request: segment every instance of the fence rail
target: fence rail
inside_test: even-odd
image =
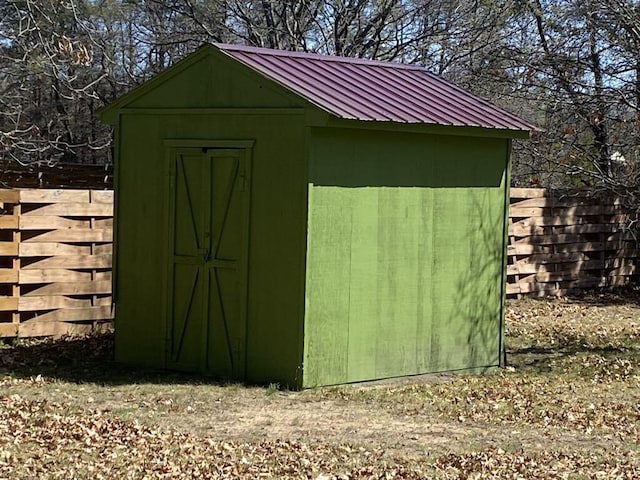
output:
[[[54,336],[87,333],[113,318],[111,295],[112,236],[113,228],[113,191],[84,190],[0,189],[0,337]]]
[[[626,285],[637,275],[636,262],[640,254],[635,237],[628,227],[634,214],[624,207],[620,199],[610,196],[595,196],[586,191],[549,192],[543,189],[512,188],[509,218],[509,234],[506,296],[565,294],[588,288]]]

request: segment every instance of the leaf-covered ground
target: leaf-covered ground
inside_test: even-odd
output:
[[[197,377],[127,369],[112,363],[113,343],[112,335],[57,341],[24,341],[0,347],[0,479],[76,479],[306,478],[317,479],[424,478],[455,479],[640,479],[640,295],[630,290],[623,294],[594,295],[577,299],[547,300],[521,300],[509,303],[506,323],[508,367],[487,376],[436,375],[386,382],[294,392],[281,391],[276,388],[218,384]]]

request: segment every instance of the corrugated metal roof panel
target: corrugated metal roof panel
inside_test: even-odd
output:
[[[213,44],[221,51],[252,69],[304,98],[324,110],[340,118],[370,121],[383,121],[406,123],[418,123],[527,131],[536,130],[534,126],[505,110],[456,86],[418,66],[343,57],[321,55],[224,44]]]

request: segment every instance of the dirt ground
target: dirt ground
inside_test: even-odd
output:
[[[631,290],[622,293],[594,295],[571,299],[510,301],[507,308],[506,333],[508,367],[489,375],[429,375],[384,382],[315,389],[299,392],[281,391],[274,385],[261,387],[214,383],[201,378],[160,372],[127,369],[112,363],[113,341],[111,335],[61,341],[25,341],[0,347],[0,478],[416,478],[640,478],[640,294]]]

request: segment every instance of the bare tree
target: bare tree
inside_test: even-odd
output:
[[[214,35],[215,25],[208,32],[184,13],[194,4],[189,1],[123,1],[98,2],[86,0],[67,0],[63,2],[47,2],[40,0],[9,0],[0,4],[0,157],[24,163],[68,161],[90,163],[110,162],[111,131],[95,119],[96,110],[116,97],[171,65]],[[224,10],[218,12],[223,19]]]
[[[539,119],[546,131],[529,144],[529,152],[523,151],[520,158],[527,158],[531,166],[537,164],[544,184],[550,181],[591,185],[627,183],[630,171],[637,167],[628,160],[637,157],[637,142],[627,142],[631,138],[637,138],[637,97],[634,92],[636,87],[637,55],[633,41],[633,26],[637,19],[637,7],[632,6],[633,2],[622,0],[599,0],[558,2],[545,2],[541,0],[529,0],[523,3],[523,38],[528,39],[513,48],[514,55],[525,68],[525,74],[521,77],[520,91],[534,102],[538,111],[543,112]],[[620,38],[630,29],[626,45]],[[562,175],[550,176],[549,170]]]
[[[6,0],[0,4],[0,155],[23,163],[60,161],[109,162],[110,131],[95,119],[96,109],[168,67],[205,42],[217,41],[420,64],[526,117],[546,129],[531,142],[516,145],[515,181],[522,184],[583,183],[633,184],[640,154],[640,59],[640,3],[636,0],[596,0],[578,1],[526,0],[491,2],[468,0],[120,0],[109,1],[77,0],[54,2],[39,0]]]
[[[109,143],[109,131],[94,124],[77,125],[76,118],[91,115],[102,102],[95,89],[106,76],[93,68],[94,50],[91,26],[82,21],[87,5],[77,2],[39,2],[29,0],[20,2],[12,1],[4,3],[1,10],[0,37],[0,113],[0,155],[8,156],[20,162],[47,161],[69,158],[75,149],[83,148],[91,158],[93,151],[104,149]]]

